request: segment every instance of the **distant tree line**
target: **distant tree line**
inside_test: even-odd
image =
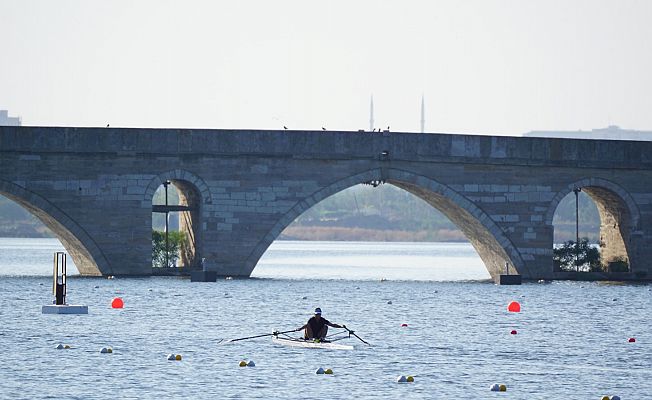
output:
[[[465,240],[463,234],[447,217],[424,201],[408,192],[389,184],[385,184],[375,187],[360,185],[349,188],[323,200],[298,217],[287,229],[288,237],[294,234],[298,236],[311,234],[306,228],[312,228],[316,231],[312,234],[326,238],[329,230],[334,231],[338,228],[384,231],[386,236],[391,231],[402,232],[399,237],[405,236],[405,232],[413,232],[416,240],[455,241]],[[553,222],[555,226],[555,242],[560,243],[575,238],[575,199],[572,193],[561,201],[556,211]],[[597,208],[587,194],[580,192],[579,199],[580,231],[592,243],[598,242],[600,222]]]

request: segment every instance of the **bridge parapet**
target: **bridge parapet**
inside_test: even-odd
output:
[[[595,140],[450,134],[424,134],[393,132],[389,134],[351,131],[281,131],[180,129],[37,127],[0,127],[0,149],[4,152],[19,152],[35,158],[39,153],[107,154],[122,156],[188,157],[217,156],[253,156],[334,160],[345,159],[378,160],[383,151],[389,151],[389,159],[400,161],[473,163],[504,165],[563,166],[581,168],[652,169],[652,142],[609,140]]]

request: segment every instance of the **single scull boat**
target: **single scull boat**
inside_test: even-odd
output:
[[[289,346],[295,347],[312,348],[329,349],[336,350],[352,350],[355,348],[353,346],[330,342],[317,342],[310,340],[290,338],[282,338],[275,335],[272,339],[274,343]]]

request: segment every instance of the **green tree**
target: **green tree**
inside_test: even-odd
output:
[[[167,267],[176,267],[179,258],[182,250],[187,246],[187,240],[186,236],[183,232],[175,231],[170,231],[168,234],[168,263]],[[152,263],[154,267],[166,267],[166,245],[165,232],[154,230],[152,232]]]
[[[581,238],[579,244],[579,249],[575,241],[568,241],[564,243],[559,247],[555,248],[553,252],[553,261],[558,268],[563,271],[600,272],[604,270],[601,264],[599,250],[595,247],[590,245],[588,238]]]

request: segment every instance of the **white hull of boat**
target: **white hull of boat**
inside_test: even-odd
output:
[[[355,348],[353,346],[330,342],[318,342],[308,341],[300,339],[290,339],[274,337],[272,339],[274,343],[292,347],[313,348],[325,349],[340,350],[352,350]]]

